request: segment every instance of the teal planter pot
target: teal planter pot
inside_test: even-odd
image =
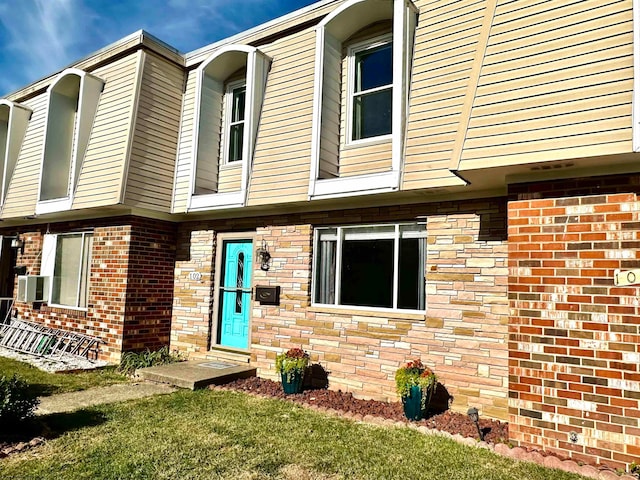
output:
[[[281,373],[281,379],[283,390],[285,394],[292,394],[301,393],[303,388],[303,384],[304,372],[294,372],[290,374]]]
[[[419,386],[412,386],[409,391],[409,395],[402,399],[404,409],[404,413],[406,417],[410,420],[415,421],[422,419],[424,413],[422,409],[422,392]]]

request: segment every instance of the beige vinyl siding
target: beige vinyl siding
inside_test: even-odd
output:
[[[392,150],[391,139],[382,143],[377,143],[370,145],[363,145],[346,148],[343,147],[340,154],[340,177],[344,177],[356,175],[370,174],[390,171],[392,167],[391,162]]]
[[[632,2],[609,1],[595,2],[541,2],[516,10],[511,4],[498,5],[465,141],[460,170],[466,169],[631,152],[632,127],[631,114],[633,71]]]
[[[222,193],[236,191],[240,190],[241,186],[242,162],[235,162],[232,164],[221,166],[219,171],[218,188],[218,193]]]
[[[174,213],[186,212],[189,198],[190,192],[194,143],[194,121],[196,105],[195,98],[196,94],[197,74],[195,70],[191,70],[188,74],[184,96],[180,126],[178,149],[176,163],[173,208]]]
[[[340,145],[341,117],[340,104],[342,93],[341,85],[343,85],[342,79],[346,70],[343,65],[342,58],[342,50],[340,42],[333,38],[327,33],[325,37],[323,81],[323,96],[321,117],[322,121],[322,127],[320,139],[320,152],[318,162],[318,178],[325,179],[339,176],[340,170]]]
[[[134,207],[145,208],[169,213],[171,206],[181,109],[184,78],[182,69],[149,52],[145,59],[134,134],[125,195],[125,204]]]
[[[28,216],[34,214],[37,200],[41,162],[44,142],[44,133],[47,97],[45,92],[34,98],[21,102],[25,106],[32,109],[33,113],[28,125],[12,179],[9,186],[4,206],[2,210],[2,219]]]
[[[308,193],[311,141],[315,47],[315,30],[309,29],[265,46],[260,46],[261,50],[273,59],[267,82],[250,181],[248,204],[253,205],[306,200]]]
[[[460,185],[461,181],[450,172],[449,167],[461,118],[469,81],[476,55],[477,45],[480,39],[485,12],[485,1],[458,1],[442,0],[433,2],[419,1],[415,3],[421,11],[418,23],[414,50],[402,186],[403,190],[427,188],[435,186]]]
[[[127,152],[127,145],[132,121],[136,83],[136,72],[139,54],[132,54],[91,72],[105,81],[104,89],[101,95],[84,159],[79,159],[79,165],[82,165],[72,208],[76,209],[118,204]]]

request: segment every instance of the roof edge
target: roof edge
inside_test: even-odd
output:
[[[59,69],[54,72],[19,89],[13,92],[6,94],[3,98],[14,101],[18,101],[31,96],[35,93],[44,89],[63,71],[70,68],[79,68],[90,72],[95,66],[103,64],[105,60],[118,55],[126,51],[143,47],[156,53],[181,66],[185,66],[185,62],[183,54],[173,47],[144,30],[139,30]]]

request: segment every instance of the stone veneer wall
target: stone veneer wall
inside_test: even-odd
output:
[[[640,457],[640,345],[639,286],[614,286],[614,270],[639,268],[640,226],[638,197],[640,179],[637,175],[563,181],[512,186],[509,207],[509,293],[511,310],[509,342],[510,439],[521,445],[538,447],[585,462],[600,462],[615,468],[623,468]]]
[[[243,231],[256,235],[256,246],[265,242],[272,256],[271,269],[263,272],[255,262],[253,285],[280,285],[282,302],[277,307],[253,303],[251,341],[251,360],[261,376],[275,378],[274,361],[277,353],[295,346],[303,347],[328,372],[329,388],[347,390],[361,397],[396,400],[393,377],[397,368],[411,358],[420,357],[434,368],[453,399],[453,408],[464,409],[470,405],[481,407],[483,414],[498,418],[507,417],[507,277],[506,206],[504,198],[473,202],[350,210],[254,219],[194,223],[181,225],[175,283],[171,346],[204,357],[212,354],[207,349],[210,332],[216,232]],[[374,313],[356,309],[312,307],[310,301],[313,226],[403,221],[413,221],[417,218],[426,218],[428,235],[427,284],[427,315],[399,313]],[[189,279],[190,272],[200,273],[201,280]]]
[[[24,254],[18,254],[17,265],[26,265],[30,274],[40,274],[42,241],[45,232],[58,233],[92,229],[94,237],[90,275],[88,306],[86,310],[48,306],[44,305],[38,310],[28,303],[17,302],[16,307],[20,318],[45,324],[52,327],[99,337],[106,342],[101,347],[99,358],[117,362],[122,351],[161,347],[169,343],[175,251],[175,226],[164,222],[138,219],[133,216],[95,221],[61,223],[42,226],[30,227],[28,232],[18,232],[25,242]]]

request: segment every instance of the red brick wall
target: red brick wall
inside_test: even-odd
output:
[[[125,308],[123,351],[148,349],[156,349],[169,344],[173,299],[173,290],[176,244],[176,226],[165,222],[137,219],[131,225],[131,230],[128,255],[129,259]]]
[[[639,177],[621,176],[513,186],[509,206],[509,291],[511,311],[509,341],[510,438],[518,444],[540,447],[586,462],[598,462],[622,468],[640,456],[640,346],[639,286],[615,287],[613,280],[615,270],[639,268],[640,227],[637,199]]]
[[[175,252],[175,226],[164,222],[132,217],[122,217],[95,221],[73,222],[31,227],[28,232],[18,232],[25,242],[24,254],[18,255],[17,264],[27,266],[29,274],[40,273],[42,240],[45,232],[56,233],[92,229],[94,235],[89,289],[88,308],[84,310],[45,306],[38,310],[34,309],[31,304],[17,303],[18,315],[26,320],[37,321],[53,327],[99,337],[106,342],[101,348],[100,358],[117,362],[122,351],[148,348],[156,348],[169,343]]]

